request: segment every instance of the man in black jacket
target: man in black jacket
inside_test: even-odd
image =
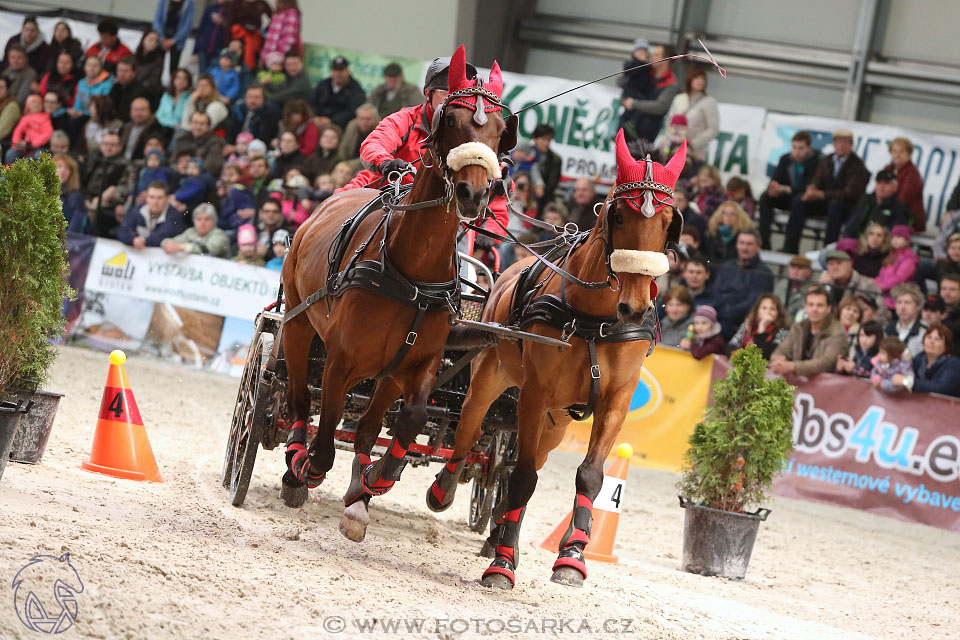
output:
[[[891,169],[884,169],[877,174],[874,193],[862,197],[853,212],[843,232],[843,238],[857,238],[865,230],[869,223],[875,222],[884,226],[889,230],[898,225],[909,225],[909,212],[903,204],[898,201],[897,196],[898,185],[896,174]]]
[[[811,135],[806,131],[798,131],[793,137],[790,152],[781,156],[766,191],[761,197],[759,203],[759,229],[763,247],[771,248],[771,226],[775,209],[791,210],[793,198],[798,197],[804,193],[806,186],[813,182],[820,154],[813,149]]]
[[[238,127],[232,133],[231,140],[235,140],[239,133],[246,132],[268,144],[277,136],[280,116],[267,101],[264,88],[258,84],[252,84],[246,89],[243,101],[234,110],[235,121]],[[225,151],[229,154],[234,152],[234,148],[231,144]]]
[[[87,206],[94,220],[95,234],[99,237],[114,237],[116,228],[121,221],[116,218],[115,205],[122,203],[126,196],[121,187],[127,164],[124,160],[118,134],[114,132],[108,132],[103,135],[100,145],[99,153],[91,153],[81,172],[81,183]]]
[[[718,268],[713,290],[717,303],[716,307],[724,338],[729,341],[746,317],[753,303],[760,294],[773,292],[774,280],[772,272],[762,261],[760,255],[760,240],[758,235],[753,229],[738,233],[736,244],[737,257],[721,264]]]
[[[130,108],[130,121],[123,126],[120,132],[120,141],[124,157],[128,160],[144,160],[144,147],[147,140],[154,136],[160,135],[165,141],[164,129],[151,112],[149,100],[144,97],[139,97],[132,102]]]
[[[362,104],[366,102],[366,93],[358,82],[350,75],[348,60],[342,56],[338,56],[331,62],[331,76],[319,82],[313,93],[311,104],[316,115],[316,125],[320,128],[332,122],[345,129],[347,125],[355,116],[356,109]]]
[[[543,182],[543,192],[538,199],[538,210],[542,216],[543,207],[553,200],[554,194],[561,178],[562,168],[562,158],[550,149],[550,144],[556,135],[553,127],[547,124],[540,124],[535,127],[532,135],[537,154],[536,164]]]
[[[145,97],[145,93],[141,85],[136,79],[136,65],[135,60],[131,55],[121,59],[117,64],[115,81],[109,95],[113,101],[117,116],[126,123],[130,120],[130,111],[133,101],[140,97]]]

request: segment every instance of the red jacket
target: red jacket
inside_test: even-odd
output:
[[[49,114],[43,112],[39,113],[33,113],[24,115],[20,120],[12,135],[12,141],[14,145],[22,141],[26,142],[34,149],[40,148],[46,145],[49,141],[53,131],[51,118]]]
[[[411,162],[419,160],[421,143],[429,134],[433,109],[425,103],[417,106],[404,108],[384,118],[362,143],[360,149],[360,156],[365,166],[378,167],[385,161],[396,158]],[[379,188],[381,175],[376,170],[363,170],[351,182],[336,192],[363,187]],[[501,224],[506,228],[508,221],[505,198],[497,197],[491,201],[489,207]],[[489,230],[502,235],[502,229],[492,220],[486,220],[483,226]],[[411,173],[404,177],[403,183],[409,183],[414,180]]]
[[[85,54],[86,57],[94,56],[100,58],[106,69],[112,72],[116,69],[116,65],[122,58],[133,55],[131,51],[122,43],[118,39],[116,48],[104,52],[101,43],[97,42],[88,49]]]
[[[895,170],[891,163],[884,168],[896,171],[898,185],[897,195],[898,199],[910,212],[914,218],[913,229],[919,232],[925,231],[926,216],[923,198],[923,180],[917,168],[911,161],[898,170]]]

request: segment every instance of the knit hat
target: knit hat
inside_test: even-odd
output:
[[[155,155],[159,156],[161,160],[165,160],[165,155],[163,150],[154,148],[150,150],[146,153],[145,158],[149,158],[151,155]]]
[[[878,182],[891,182],[897,180],[896,174],[893,170],[889,169],[883,169],[877,173],[875,180]]]
[[[227,48],[223,48],[220,52],[219,57],[221,58],[225,57],[230,60],[231,64],[236,65],[238,61],[238,56],[236,52],[231,50]]]
[[[836,243],[836,249],[846,252],[849,254],[855,254],[858,252],[859,244],[855,238],[843,238]]]
[[[239,246],[249,245],[257,243],[257,232],[252,224],[244,224],[239,227],[237,233],[237,242]]]
[[[265,157],[267,152],[267,146],[265,142],[259,139],[255,139],[248,143],[247,152],[249,156],[253,156],[258,155]]]
[[[669,125],[675,127],[681,126],[686,127],[688,126],[688,120],[684,114],[675,114],[671,119]]]
[[[309,186],[309,182],[304,176],[300,175],[295,175],[289,178],[286,182],[285,187],[293,189],[294,188],[299,188]]]
[[[895,225],[891,231],[891,236],[896,237],[901,237],[907,240],[911,240],[913,231],[911,227],[904,225]]]
[[[650,47],[647,39],[642,38],[638,38],[633,42],[631,51],[634,52],[638,50],[646,50],[649,52]]]
[[[713,325],[717,324],[717,312],[711,305],[702,305],[697,308],[693,317],[695,319],[699,317],[707,320]]]
[[[236,137],[236,143],[241,144],[250,144],[255,139],[252,133],[246,132],[240,132]]]
[[[265,66],[269,68],[272,65],[276,63],[282,63],[284,60],[284,56],[281,52],[272,51],[264,55],[264,60]]]
[[[271,243],[286,243],[289,237],[289,232],[283,229],[279,229],[273,232]]]

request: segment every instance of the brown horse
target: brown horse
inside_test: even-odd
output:
[[[379,378],[369,405],[358,423],[351,484],[344,499],[346,508],[339,530],[359,543],[366,533],[369,497],[387,492],[399,477],[406,451],[426,422],[426,400],[433,386],[459,296],[456,245],[459,222],[473,220],[485,212],[495,181],[500,178],[500,157],[515,146],[516,118],[507,127],[501,111],[502,78],[496,61],[485,86],[481,78],[467,79],[463,45],[451,59],[448,95],[435,114],[431,133],[422,149],[423,161],[407,196],[354,221],[355,215],[380,194],[372,189],[351,190],[328,198],[297,231],[282,271],[288,312],[281,335],[288,374],[288,403],[293,423],[286,453],[288,469],[283,478],[282,497],[289,506],[298,506],[306,499],[307,487],[318,487],[335,460],[334,435],[342,415],[346,392],[364,379]],[[327,355],[322,376],[318,432],[307,450],[305,443],[306,425],[312,410],[307,375],[308,356],[314,335],[321,337]],[[373,464],[369,458],[386,412],[402,394],[404,405],[394,425],[394,436],[387,454]]]
[[[617,138],[618,181],[605,202],[594,230],[566,253],[565,270],[593,288],[566,283],[563,275],[541,268],[534,257],[509,267],[494,286],[482,319],[507,324],[518,322],[526,330],[548,336],[573,336],[572,347],[562,350],[536,343],[503,342],[482,352],[474,363],[470,387],[463,406],[451,463],[442,469],[427,494],[427,504],[435,511],[450,507],[465,457],[481,435],[481,422],[490,404],[507,388],[518,385],[518,460],[509,482],[508,492],[496,511],[502,514],[487,544],[495,550],[495,558],[483,576],[483,585],[512,589],[518,560],[518,536],[522,514],[536,487],[537,474],[550,452],[560,443],[575,407],[588,409],[575,416],[583,420],[592,408],[594,417],[588,451],[577,472],[573,519],[561,545],[552,580],[580,586],[587,574],[582,551],[589,541],[592,505],[603,484],[603,464],[617,438],[656,332],[652,299],[656,297],[655,277],[667,271],[666,242],[679,240],[683,217],[671,207],[673,187],[686,159],[685,143],[666,166],[650,160],[637,162],[626,147],[622,130]]]

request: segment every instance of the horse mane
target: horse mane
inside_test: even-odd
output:
[[[635,160],[644,160],[649,153],[652,161],[662,165],[666,164],[666,159],[661,149],[657,147],[652,143],[643,139],[637,139],[627,143],[627,149]]]

